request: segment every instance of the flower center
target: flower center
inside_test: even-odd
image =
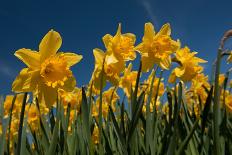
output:
[[[65,60],[64,55],[61,54],[61,55],[52,56],[44,61],[41,65],[41,67],[40,74],[44,81],[46,85],[51,86],[54,88],[58,85],[63,86],[65,81],[70,77],[72,76],[72,73],[67,65],[66,58]]]
[[[127,56],[128,55],[132,52],[133,52],[134,46],[134,44],[131,38],[127,37],[121,37],[121,38],[120,42],[116,44],[115,51],[123,56]]]

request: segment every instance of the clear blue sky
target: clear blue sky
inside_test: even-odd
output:
[[[89,81],[94,65],[94,59],[92,53],[92,49],[98,47],[103,49],[103,44],[101,39],[106,33],[115,34],[118,23],[122,22],[122,31],[136,34],[138,43],[143,35],[144,23],[149,21],[153,22],[157,30],[165,23],[168,22],[171,24],[173,38],[180,39],[183,45],[188,45],[191,49],[199,52],[199,56],[209,61],[206,67],[206,72],[210,72],[211,63],[216,54],[216,50],[218,46],[218,42],[224,31],[232,27],[232,10],[231,12],[232,0],[194,0],[190,1],[182,0],[129,0],[117,0],[113,1],[109,0],[75,0],[71,1],[65,0],[47,1],[23,0],[1,0],[0,5],[0,94],[11,93],[11,83],[19,72],[25,65],[13,55],[16,50],[24,47],[37,50],[40,41],[45,34],[51,29],[58,31],[62,36],[63,40],[63,44],[60,51],[72,51],[83,55],[83,60],[72,69],[77,80],[78,86],[85,84]]]

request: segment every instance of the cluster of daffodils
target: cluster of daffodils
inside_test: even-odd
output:
[[[99,144],[99,129],[98,122],[99,114],[102,114],[104,121],[109,119],[110,108],[115,114],[121,110],[118,106],[122,100],[127,104],[126,109],[130,109],[137,82],[139,81],[136,94],[138,97],[144,94],[144,98],[142,110],[143,115],[146,116],[147,107],[146,104],[149,104],[149,110],[152,113],[157,111],[168,118],[170,107],[167,100],[164,96],[168,88],[174,96],[174,90],[179,89],[174,85],[178,82],[183,83],[183,98],[190,114],[199,118],[204,107],[211,87],[208,76],[203,74],[204,68],[200,65],[208,61],[196,57],[197,52],[192,52],[188,46],[181,47],[180,41],[172,38],[170,25],[166,24],[162,26],[159,32],[156,32],[152,23],[146,23],[144,29],[144,35],[140,44],[136,45],[136,36],[131,33],[122,33],[122,28],[120,23],[115,35],[106,34],[102,39],[105,47],[104,51],[98,48],[93,49],[93,53],[95,60],[95,66],[90,80],[87,85],[81,88],[77,88],[75,78],[70,68],[82,60],[82,56],[76,53],[62,52],[58,51],[62,43],[61,34],[51,29],[44,37],[39,45],[39,50],[35,51],[30,49],[23,48],[16,51],[15,56],[25,63],[26,67],[22,69],[12,84],[12,91],[19,94],[6,96],[4,104],[4,118],[11,118],[10,129],[7,133],[7,137],[11,139],[17,139],[17,135],[19,128],[20,115],[23,105],[23,100],[27,100],[24,115],[27,119],[28,125],[31,131],[40,133],[43,129],[41,126],[41,120],[51,124],[51,114],[54,115],[60,106],[63,111],[64,116],[68,117],[68,132],[72,134],[73,126],[76,122],[83,112],[82,106],[84,98],[83,94],[90,98],[91,105],[88,110],[95,123],[91,129],[93,144]],[[221,107],[226,107],[228,112],[232,112],[232,95],[230,90],[224,88],[226,76],[222,73],[219,77],[219,83],[221,90]],[[133,62],[136,58],[138,53],[141,64],[141,70],[133,70]],[[168,72],[169,78],[156,75],[158,71],[161,72]],[[232,53],[228,58],[228,62],[231,62]],[[22,93],[29,92],[31,96],[22,94]],[[146,76],[147,71],[151,75]],[[0,135],[2,132],[2,128],[0,128]]]

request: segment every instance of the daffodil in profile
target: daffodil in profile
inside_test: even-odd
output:
[[[195,56],[198,53],[196,52],[191,52],[189,48],[187,47],[186,47],[179,49],[176,53],[176,57],[177,61],[179,64],[179,66],[174,69],[171,74],[169,78],[169,82],[172,83],[174,83],[176,79],[177,78],[178,78],[184,82],[188,82],[192,80],[195,76],[203,71],[203,67],[198,64],[200,63],[204,63],[208,62],[204,60]]]
[[[54,30],[50,30],[44,37],[41,42],[39,46],[39,50],[38,52],[28,49],[23,48],[15,52],[15,56],[24,62],[27,66],[27,68],[22,69],[18,76],[16,78],[12,85],[12,90],[15,92],[32,92],[39,98],[39,103],[44,102],[49,107],[54,104],[57,98],[57,91],[59,87],[67,91],[71,91],[75,88],[76,82],[71,70],[70,71],[70,67],[79,62],[83,57],[74,53],[68,53],[58,52],[59,48],[61,47],[62,41],[60,34]]]
[[[155,32],[154,27],[151,23],[146,23],[145,26],[144,35],[141,43],[136,47],[136,50],[141,54],[142,66],[142,71],[147,72],[151,69],[153,68],[154,64],[160,65],[159,66],[163,69],[169,69],[171,65],[171,54],[175,53],[175,52],[180,46],[180,42],[176,41],[171,38],[171,29],[169,24],[166,24],[162,26],[161,30],[157,33]]]
[[[135,87],[136,83],[137,76],[138,72],[136,71],[132,71],[132,64],[131,62],[125,70],[124,69],[124,74],[121,78],[119,83],[119,87],[121,87],[128,98],[129,99],[131,99],[131,90]]]
[[[100,90],[101,78],[101,73],[102,75],[102,84],[103,86],[107,83],[105,82],[108,81],[112,83],[114,85],[118,85],[120,78],[120,73],[124,70],[125,66],[125,62],[121,59],[121,60],[116,59],[111,53],[111,55],[107,55],[105,52],[100,49],[97,49],[97,48],[93,50],[93,52],[95,59],[95,66],[90,83],[93,83],[93,87],[92,88],[96,94],[98,94]],[[104,66],[103,64],[104,62]]]

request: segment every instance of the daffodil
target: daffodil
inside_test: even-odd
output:
[[[92,135],[92,140],[95,145],[99,143],[99,137],[100,139],[99,134],[99,130],[97,125],[95,123]]]
[[[70,104],[70,108],[73,109],[77,109],[79,111],[81,106],[82,98],[82,91],[81,89],[76,87],[72,92],[66,92],[66,91],[62,89],[58,90],[60,98],[64,107],[64,109],[67,109],[68,105],[69,104]]]
[[[95,90],[96,93],[99,93],[100,91],[101,78],[101,74],[102,74],[103,82],[103,87],[106,83],[106,81],[110,81],[113,85],[118,85],[120,77],[120,73],[124,70],[125,66],[125,65],[124,61],[116,59],[113,55],[106,55],[102,50],[98,49],[94,49],[93,52],[95,59],[95,65],[94,72],[93,72],[90,84],[93,83],[93,88],[91,89]],[[104,70],[103,67],[103,65],[104,66]],[[103,64],[104,62],[104,65]]]
[[[49,107],[55,103],[57,96],[57,91],[59,87],[67,91],[71,91],[74,89],[76,82],[71,70],[70,71],[70,67],[79,62],[83,57],[74,53],[65,53],[61,52],[57,53],[58,49],[61,47],[62,41],[60,34],[54,30],[50,30],[44,37],[41,42],[39,46],[39,52],[33,51],[32,50],[23,48],[15,52],[15,56],[24,62],[27,66],[27,68],[22,69],[18,76],[16,78],[12,85],[12,90],[15,92],[32,92],[37,95],[40,103],[44,101],[48,107]]]
[[[26,110],[25,110],[27,114],[28,118],[28,120],[27,120],[29,125],[30,125],[31,130],[35,131],[39,129],[38,123],[39,125],[39,116],[40,118],[39,113],[39,111],[36,105],[37,104],[27,104],[26,106]]]
[[[208,76],[206,76],[202,73],[198,74],[193,78],[191,82],[191,88],[190,86],[189,90],[185,91],[185,93],[188,109],[192,116],[194,111],[195,116],[200,117],[201,112],[203,109],[206,102],[207,96],[208,98],[208,94],[205,89],[205,88],[210,89],[210,85],[208,81]]]
[[[132,65],[131,62],[125,70],[124,69],[124,74],[121,78],[119,83],[119,87],[121,87],[125,93],[129,100],[131,97],[131,89],[135,87],[137,75],[139,73],[136,71],[132,71]]]
[[[208,94],[205,89],[205,88],[210,89],[210,85],[208,81],[208,76],[205,76],[202,72],[201,74],[197,74],[195,78],[192,79],[192,81],[190,89],[192,91],[199,97],[200,97],[202,103],[205,103],[208,96]]]
[[[171,54],[172,54],[180,47],[180,43],[178,41],[174,41],[171,37],[171,29],[169,24],[165,24],[158,33],[155,32],[154,27],[151,23],[146,23],[145,26],[144,35],[142,41],[136,48],[137,51],[141,54],[142,66],[142,71],[146,72],[153,68],[154,64],[160,65],[159,66],[163,69],[169,69],[171,65]]]
[[[111,106],[113,111],[117,110],[116,109],[115,106],[116,102],[119,98],[118,94],[117,93],[115,88],[113,87],[112,87],[107,90],[103,92],[102,97],[102,113],[104,118],[107,118],[109,110],[109,106]],[[93,107],[92,114],[95,118],[96,117],[99,115],[100,97],[99,96],[96,101],[96,103]]]
[[[109,35],[111,34],[107,34],[103,37],[103,41],[106,48],[106,53],[110,55],[112,55],[118,59],[123,59],[124,61],[133,60],[136,58],[136,54],[135,52],[134,45],[136,40],[136,36],[134,34],[130,33],[122,34],[121,31],[121,24],[119,24],[117,32],[115,36]]]
[[[203,71],[203,67],[198,64],[200,63],[204,63],[208,62],[195,56],[198,53],[196,52],[190,52],[190,49],[187,47],[185,47],[180,49],[176,52],[176,57],[177,61],[179,64],[179,66],[174,69],[171,74],[169,78],[169,82],[172,83],[174,83],[177,77],[184,82],[187,82],[192,80],[195,76]]]

